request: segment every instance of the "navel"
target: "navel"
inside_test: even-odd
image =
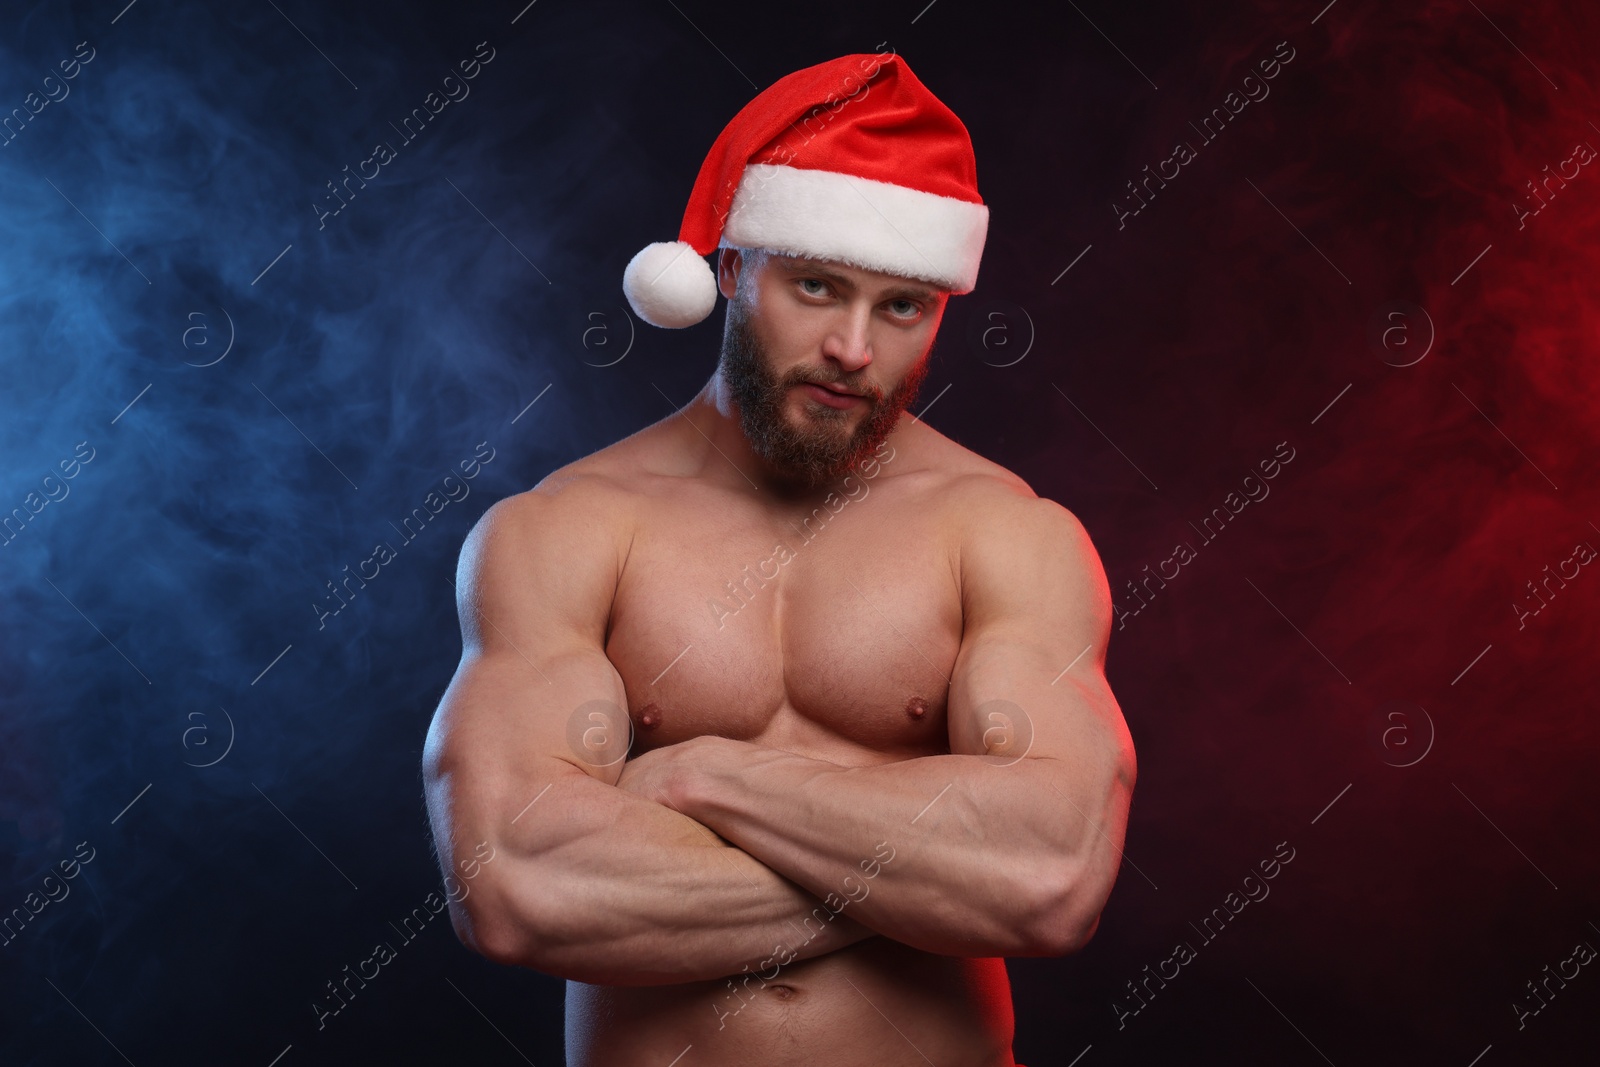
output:
[[[908,717],[914,721],[922,721],[926,716],[928,708],[927,701],[919,696],[911,696],[906,703],[905,708]]]
[[[640,727],[646,730],[652,730],[659,726],[662,720],[662,712],[654,702],[646,705],[642,710],[640,716]]]

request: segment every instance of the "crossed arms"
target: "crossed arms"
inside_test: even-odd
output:
[[[499,502],[479,521],[464,545],[456,583],[465,652],[430,728],[423,759],[428,805],[441,865],[452,871],[485,839],[498,850],[451,912],[459,938],[487,957],[570,979],[611,985],[654,985],[720,978],[745,968],[819,956],[878,933],[927,952],[963,957],[1059,955],[1077,950],[1091,937],[1115,877],[1135,773],[1131,740],[1102,672],[1112,612],[1103,572],[1083,527],[1059,505],[995,485],[980,507],[987,524],[960,547],[964,629],[947,702],[951,753],[854,769],[713,735],[645,753],[624,764],[626,691],[603,650],[606,621],[626,545],[593,533],[627,528],[617,497],[582,477]]]

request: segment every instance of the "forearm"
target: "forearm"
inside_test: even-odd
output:
[[[816,957],[872,935],[872,931],[841,915],[827,923],[805,922],[822,905],[808,892],[685,816],[582,774],[564,778],[504,835],[500,860],[484,869],[498,875],[473,918],[496,925],[496,950],[486,954],[563,978],[608,985],[674,984],[767,969],[775,962]]]
[[[707,772],[685,778],[679,808],[779,873],[825,899],[830,892],[849,901],[849,915],[875,931],[924,951],[965,957],[1059,954],[1074,940],[1060,930],[1066,896],[1088,897],[1079,909],[1091,926],[1117,860],[1115,846],[1098,831],[1104,809],[1115,806],[1112,791],[1068,780],[1060,761],[941,754],[864,768],[845,768],[775,750],[746,745],[698,762]],[[892,862],[872,864],[881,847],[892,849]]]

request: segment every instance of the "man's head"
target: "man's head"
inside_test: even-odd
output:
[[[718,286],[728,302],[718,374],[737,407],[744,434],[753,450],[780,475],[811,487],[844,473],[877,449],[915,397],[928,369],[928,357],[949,293],[932,285],[829,261],[805,259],[752,249],[724,248],[719,255]]]

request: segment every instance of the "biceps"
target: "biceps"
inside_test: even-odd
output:
[[[1036,642],[1020,639],[980,638],[964,648],[958,659],[948,709],[951,751],[958,754],[989,755],[1012,761],[1028,757],[1079,758],[1087,751],[1121,749],[1126,730],[1114,698],[1092,654],[1070,663],[1072,652],[1053,652]]]
[[[1045,673],[1038,654],[1014,643],[978,638],[965,644],[957,658],[947,710],[951,753],[966,755],[986,755],[1018,760],[1032,751],[1038,702],[1034,676]],[[1047,673],[1042,681],[1050,682]]]
[[[631,739],[625,692],[619,678],[600,652],[545,656],[537,666],[515,650],[467,654],[441,700],[429,730],[423,758],[430,810],[438,832],[441,822],[452,825],[448,840],[473,832],[466,824],[492,826],[502,833],[557,775],[582,773],[611,785],[617,780]]]

